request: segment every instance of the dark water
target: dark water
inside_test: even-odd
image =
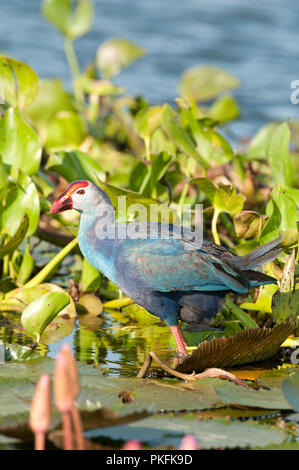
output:
[[[172,100],[177,94],[178,79],[184,70],[196,64],[211,64],[219,66],[240,78],[242,83],[240,89],[234,92],[242,109],[242,119],[233,125],[233,129],[241,136],[250,135],[269,120],[297,119],[299,106],[290,103],[290,83],[299,77],[299,48],[298,33],[299,3],[295,0],[253,0],[246,2],[239,0],[147,0],[95,0],[95,17],[92,32],[77,41],[76,49],[82,66],[92,59],[98,45],[110,37],[126,37],[143,46],[149,53],[146,57],[122,73],[117,81],[126,86],[131,94],[144,94],[153,104]],[[0,50],[30,64],[41,77],[58,76],[69,82],[69,74],[64,57],[62,37],[39,15],[41,0],[2,0],[0,4]]]

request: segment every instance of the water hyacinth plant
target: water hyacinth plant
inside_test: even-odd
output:
[[[298,209],[299,205],[298,122],[270,122],[252,137],[235,141],[229,137],[229,123],[241,115],[233,92],[240,84],[238,79],[218,67],[195,65],[178,79],[179,95],[173,103],[150,104],[144,97],[130,96],[119,84],[122,70],[143,57],[147,51],[123,37],[110,39],[99,45],[92,61],[80,70],[73,43],[91,30],[93,9],[91,0],[44,0],[41,14],[61,35],[72,79],[70,91],[59,78],[40,79],[29,65],[4,55],[0,57],[0,331],[5,363],[0,371],[0,381],[17,401],[19,387],[27,401],[33,398],[29,420],[29,404],[19,402],[23,422],[35,434],[35,449],[45,449],[46,433],[53,444],[66,449],[84,449],[101,444],[101,438],[124,442],[116,448],[128,449],[157,448],[160,444],[152,437],[138,436],[137,418],[155,434],[157,430],[162,446],[181,449],[255,447],[281,444],[285,440],[294,445],[292,423],[274,419],[257,430],[246,422],[223,422],[223,416],[246,417],[258,416],[260,411],[297,410],[289,387],[296,389],[296,362],[291,362],[289,368],[278,368],[298,346],[299,283],[298,278]],[[157,207],[155,220],[161,220],[162,207],[170,208],[174,217],[181,218],[184,205],[189,204],[193,227],[196,204],[203,204],[203,236],[241,256],[281,236],[282,250],[278,258],[262,267],[264,273],[275,278],[278,283],[254,288],[248,293],[227,297],[216,317],[203,329],[183,328],[193,359],[180,365],[176,364],[175,345],[163,323],[138,306],[83,257],[78,246],[78,214],[69,211],[50,215],[51,204],[71,181],[90,180],[106,192],[116,210],[118,197],[126,197],[126,207],[116,211],[116,220],[125,223],[139,220],[141,208]],[[3,413],[0,398],[0,436],[17,436],[16,412]],[[47,355],[53,344],[66,339],[73,347],[75,360],[68,345],[62,345],[54,366],[55,413],[50,394],[53,364]],[[83,430],[93,430],[107,425],[106,433],[83,438]],[[213,380],[208,374],[200,382],[198,374],[207,368],[220,371]],[[228,437],[222,445],[208,437],[218,430]],[[20,364],[34,375],[36,388],[22,375]],[[245,367],[247,363],[271,358],[276,354],[274,363]],[[76,359],[84,367],[80,392]],[[32,446],[32,432],[16,437]],[[187,394],[190,414],[178,417],[169,413],[186,410]],[[6,381],[13,361],[15,365],[12,384]],[[168,391],[161,384],[165,375],[172,380]],[[159,367],[149,374],[149,367],[156,356]],[[64,434],[54,435],[52,426],[61,425]],[[183,432],[179,433],[172,426],[177,418]],[[121,389],[126,391],[127,402],[117,395]],[[236,362],[242,355],[242,371],[235,369],[241,364]],[[205,413],[203,420],[197,420],[198,412]],[[166,410],[169,415],[159,416],[160,410]],[[193,371],[197,374],[186,384]],[[141,385],[136,375],[144,377]],[[151,392],[147,397],[145,383]]]

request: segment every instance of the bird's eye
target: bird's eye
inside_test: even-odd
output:
[[[81,189],[82,190],[78,190],[77,193],[81,195],[84,194],[85,194],[85,190]]]

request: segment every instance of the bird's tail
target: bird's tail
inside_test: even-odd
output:
[[[278,238],[274,240],[265,244],[259,248],[246,255],[241,257],[242,266],[244,270],[248,270],[252,269],[257,268],[274,260],[280,253],[282,248],[281,245],[282,238]]]

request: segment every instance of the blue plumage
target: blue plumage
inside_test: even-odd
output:
[[[165,320],[172,329],[179,349],[184,355],[186,352],[184,339],[178,327],[178,319],[194,324],[203,322],[216,314],[226,293],[230,291],[244,293],[251,287],[276,282],[273,278],[252,270],[275,258],[280,252],[280,240],[276,240],[265,245],[246,256],[240,257],[226,249],[208,241],[204,241],[201,246],[197,243],[192,232],[186,232],[184,228],[184,239],[178,239],[172,235],[181,227],[171,226],[170,239],[163,239],[158,233],[155,238],[147,238],[152,228],[152,224],[146,223],[141,226],[144,237],[135,239],[118,237],[118,227],[123,236],[122,228],[115,223],[112,205],[107,195],[95,185],[84,181],[84,194],[78,194],[79,182],[72,183],[54,204],[51,211],[54,213],[63,210],[64,200],[67,200],[68,208],[72,199],[72,207],[82,212],[78,240],[82,252],[89,262],[112,281],[130,298],[153,314]],[[103,221],[104,220],[108,230],[115,225],[116,231],[116,239],[102,238]],[[164,229],[160,223],[157,230]]]

